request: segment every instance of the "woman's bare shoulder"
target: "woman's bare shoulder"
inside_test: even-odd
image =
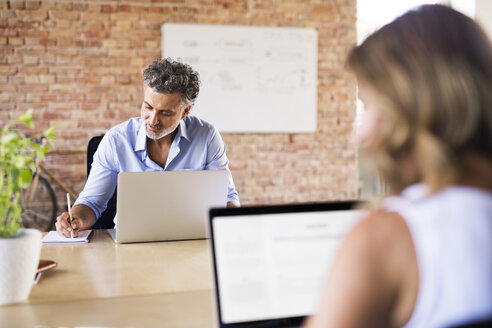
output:
[[[389,321],[398,326],[402,325],[409,320],[413,310],[418,290],[418,265],[414,245],[410,231],[404,219],[398,213],[379,210],[372,212],[360,221],[348,234],[346,248],[354,247],[352,254],[354,261],[370,261],[368,267],[378,276],[379,286],[383,286],[393,299],[390,311],[391,315]]]
[[[392,246],[399,247],[403,246],[408,247],[413,247],[409,230],[403,218],[397,212],[389,212],[382,210],[377,210],[369,213],[362,218],[347,235],[346,242],[347,246],[351,244],[355,247],[361,247],[360,251],[364,251],[365,255],[374,255],[381,259],[380,255],[387,254],[392,252]]]
[[[327,326],[340,327],[384,327],[401,326],[411,317],[415,296],[407,291],[408,281],[412,281],[413,270],[405,271],[412,266],[411,256],[413,249],[411,237],[405,222],[399,214],[377,210],[369,213],[352,228],[345,238],[336,257],[326,282],[320,307],[320,311],[308,321],[308,327],[323,327]]]

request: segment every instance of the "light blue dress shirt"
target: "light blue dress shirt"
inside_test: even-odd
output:
[[[150,159],[147,152],[146,142],[147,138],[144,124],[141,118],[133,118],[110,129],[102,139],[94,156],[90,174],[83,190],[74,204],[84,204],[91,208],[98,219],[106,208],[108,202],[115,190],[117,183],[117,177],[120,172],[199,170],[227,170],[229,174],[228,201],[239,202],[238,194],[235,188],[231,173],[228,167],[229,162],[226,155],[226,147],[217,129],[209,123],[194,116],[189,115],[181,120],[174,139],[170,148],[165,168],[163,168]]]

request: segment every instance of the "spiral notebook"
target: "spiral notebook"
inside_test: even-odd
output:
[[[88,243],[93,234],[93,230],[86,230],[82,231],[79,231],[79,236],[74,238],[66,237],[60,235],[55,231],[50,231],[46,234],[42,240],[43,245],[44,244],[73,244]]]

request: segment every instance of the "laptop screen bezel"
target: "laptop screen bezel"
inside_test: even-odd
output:
[[[229,328],[252,327],[279,327],[293,325],[300,325],[307,316],[302,316],[270,319],[258,321],[250,321],[238,323],[231,323],[227,324],[222,321],[222,312],[220,300],[216,258],[216,253],[214,241],[214,235],[213,220],[220,217],[254,215],[275,214],[328,211],[347,210],[357,209],[362,202],[354,200],[352,201],[338,201],[330,202],[308,203],[277,205],[253,206],[248,206],[237,208],[213,208],[209,210],[209,222],[210,244],[212,255],[215,300],[217,312],[217,316],[219,327]]]

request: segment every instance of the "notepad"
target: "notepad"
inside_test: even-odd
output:
[[[74,238],[66,237],[60,235],[55,231],[49,231],[47,235],[42,239],[42,243],[45,244],[74,244],[87,243],[90,239],[92,235],[93,231],[94,230],[86,230],[82,231],[79,231],[79,236]]]

